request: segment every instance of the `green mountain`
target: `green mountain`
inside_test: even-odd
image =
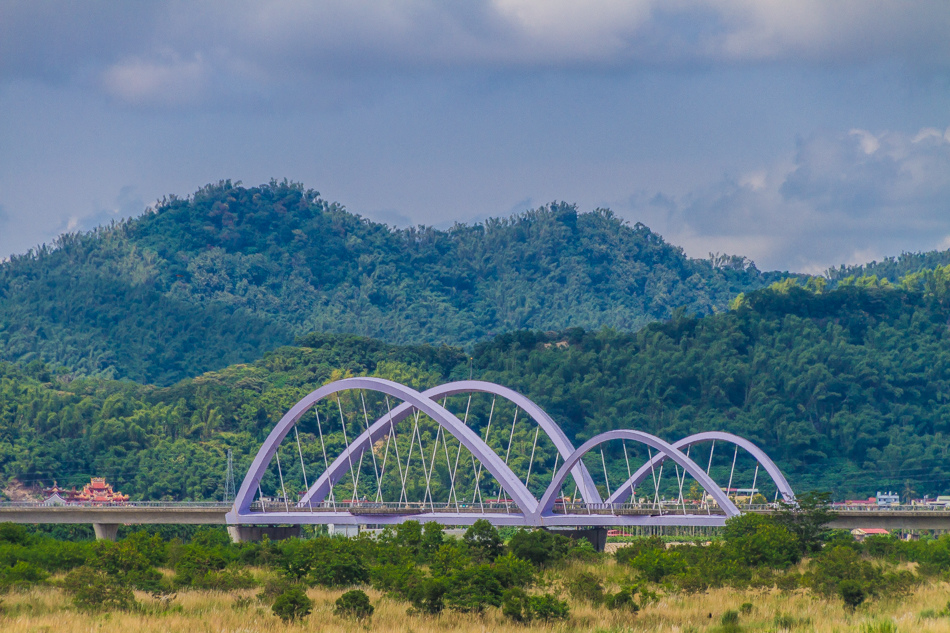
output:
[[[0,473],[26,482],[80,483],[91,474],[103,474],[136,497],[181,499],[221,497],[226,449],[234,450],[239,477],[269,430],[290,406],[319,384],[347,375],[377,375],[422,388],[471,375],[518,389],[542,405],[576,442],[611,428],[637,428],[674,440],[695,431],[721,429],[749,437],[773,456],[798,490],[829,489],[839,498],[870,494],[885,488],[918,494],[947,492],[950,482],[950,271],[950,267],[912,274],[896,285],[865,278],[827,291],[817,279],[802,288],[791,279],[738,297],[729,311],[704,317],[681,314],[633,333],[610,330],[516,331],[477,343],[471,357],[455,347],[400,346],[361,337],[311,334],[250,364],[238,364],[163,388],[101,378],[78,378],[40,363],[0,366]],[[329,446],[341,445],[340,431],[329,426],[336,403],[322,417],[327,425],[321,432],[310,415],[299,429],[306,461],[321,463],[316,434],[324,431]],[[520,423],[515,431],[511,462],[517,473],[526,471],[535,428]],[[620,481],[625,472],[621,446],[606,451],[611,482]],[[468,424],[482,432],[489,416],[488,402],[479,401],[471,410]],[[553,465],[554,450],[541,442],[534,464],[539,474]],[[489,443],[501,447],[508,439],[508,427],[497,422]],[[361,421],[360,401],[344,398],[342,407]],[[282,458],[289,478],[296,467],[293,445]],[[445,477],[446,459],[436,453],[435,477]],[[364,471],[360,491],[373,484],[372,469]],[[265,494],[279,486],[274,473],[265,482]],[[367,396],[367,406],[378,412],[384,404]],[[466,402],[451,402],[450,409],[464,411]],[[544,486],[545,475],[538,475],[531,487]],[[629,444],[631,458],[644,455]],[[510,421],[511,411],[494,413]]]
[[[286,182],[248,188],[226,182],[204,188],[186,199],[171,197],[138,218],[82,234],[64,235],[54,243],[0,265],[0,359],[27,362],[37,359],[86,375],[121,378],[164,385],[214,369],[249,361],[310,331],[353,333],[402,344],[423,343],[467,345],[507,331],[610,327],[629,332],[681,310],[701,316],[722,310],[736,295],[785,277],[777,273],[762,274],[740,256],[693,260],[641,224],[630,226],[605,209],[579,214],[574,206],[559,202],[509,218],[439,230],[423,227],[397,230],[369,221],[320,198],[318,193]]]

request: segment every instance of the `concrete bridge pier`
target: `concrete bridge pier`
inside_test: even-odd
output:
[[[271,540],[281,540],[289,538],[299,537],[301,533],[301,525],[280,526],[260,525],[229,525],[227,529],[233,543],[252,542],[262,540],[265,535]]]
[[[120,524],[108,523],[93,523],[93,527],[95,534],[97,540],[104,540],[115,541],[117,537],[117,532]]]

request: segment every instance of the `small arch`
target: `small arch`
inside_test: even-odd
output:
[[[631,440],[643,443],[659,451],[682,467],[713,497],[729,518],[740,514],[739,509],[707,474],[694,462],[684,455],[672,445],[657,437],[641,431],[629,430],[614,430],[600,434],[589,440],[576,450],[555,475],[540,501],[532,518],[539,523],[543,516],[551,515],[555,499],[570,470],[584,455],[597,446],[610,440]]]
[[[730,433],[713,431],[694,434],[680,440],[671,445],[679,451],[696,443],[713,440],[722,441],[736,445],[751,454],[770,476],[777,487],[784,500],[790,504],[795,500],[794,492],[777,466],[761,448],[744,438]],[[651,472],[667,458],[664,454],[658,454],[642,466],[607,499],[606,503],[622,503],[626,501],[639,484],[643,482]]]
[[[486,469],[494,476],[520,509],[526,516],[535,510],[538,502],[521,481],[487,445],[470,429],[450,412],[415,390],[395,382],[375,377],[346,378],[323,386],[307,395],[294,405],[282,418],[267,437],[248,470],[228,517],[229,522],[236,522],[239,516],[249,513],[254,494],[264,473],[282,441],[301,417],[318,402],[329,395],[343,391],[363,389],[383,393],[402,400],[429,416],[454,436],[483,463]]]
[[[390,426],[397,424],[410,415],[413,405],[404,402],[377,420],[351,442],[310,487],[298,503],[298,507],[306,506],[308,502],[321,502],[329,493],[332,486],[343,477],[353,463],[381,437],[385,434]],[[574,447],[560,428],[537,404],[521,394],[503,386],[484,381],[467,380],[443,384],[422,392],[421,396],[432,401],[462,393],[488,393],[505,398],[526,412],[550,438],[563,458],[567,459],[574,451]],[[581,462],[571,471],[585,503],[603,503],[587,467]]]

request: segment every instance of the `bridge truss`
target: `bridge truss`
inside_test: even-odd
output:
[[[576,449],[561,428],[535,403],[515,391],[490,382],[470,380],[447,383],[422,392],[385,378],[362,377],[341,379],[318,388],[296,403],[272,429],[250,466],[226,519],[229,524],[391,524],[408,520],[433,521],[447,525],[468,525],[483,517],[497,525],[532,526],[568,526],[719,525],[760,499],[752,494],[760,488],[775,500],[794,501],[794,493],[778,468],[760,448],[743,438],[725,432],[703,432],[671,444],[642,430],[611,430],[592,437]],[[736,493],[741,479],[751,483],[744,498]],[[728,484],[720,486],[728,471]]]

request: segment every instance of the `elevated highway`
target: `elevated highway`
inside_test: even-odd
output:
[[[114,538],[118,525],[228,525],[226,514],[232,509],[232,504],[217,502],[133,502],[117,505],[46,505],[39,503],[0,503],[0,521],[25,524],[93,524],[98,538]],[[471,523],[476,518],[486,518],[497,524],[517,523],[518,516],[510,504],[487,504],[459,509],[453,504],[425,504],[340,503],[318,509],[323,523],[376,525],[414,518],[424,521],[434,515],[466,517],[461,524]],[[673,506],[656,507],[652,504],[595,504],[573,503],[567,507],[555,506],[555,512],[571,518],[570,526],[614,527],[644,525],[722,525],[727,517],[712,508]],[[915,506],[894,506],[889,508],[835,508],[837,516],[828,526],[836,529],[879,528],[908,531],[927,530],[950,530],[950,509]],[[233,528],[266,527],[289,523],[281,520],[287,510],[283,504],[268,504],[246,523]],[[742,507],[743,511],[771,515],[777,511],[773,504]],[[312,515],[314,508],[293,508],[289,511]]]

